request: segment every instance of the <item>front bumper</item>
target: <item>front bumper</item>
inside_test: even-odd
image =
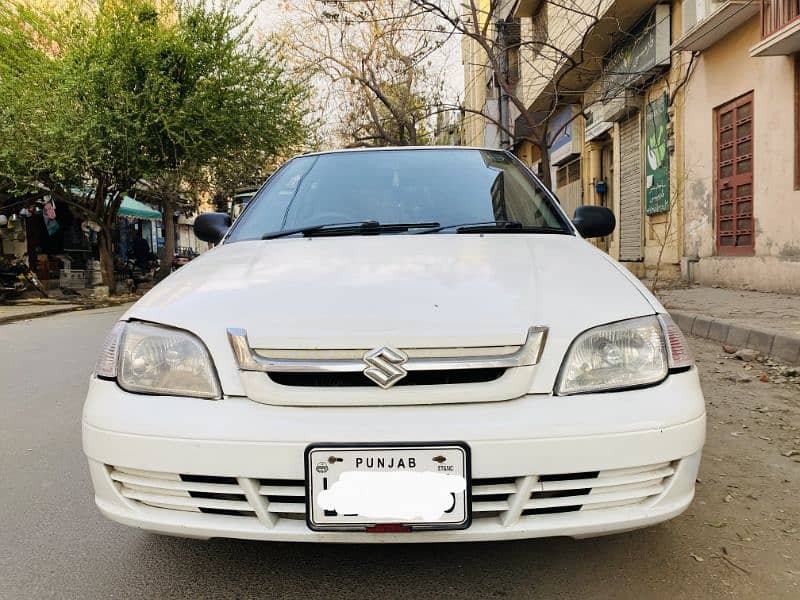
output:
[[[588,537],[633,529],[671,519],[691,503],[705,432],[705,410],[695,370],[673,375],[656,387],[625,392],[564,397],[533,395],[506,402],[480,404],[383,407],[271,407],[238,397],[216,401],[128,394],[111,382],[92,379],[83,418],[83,439],[99,509],[114,521],[157,532],[196,538],[225,537],[285,541],[358,542],[423,542],[489,540],[558,536]],[[302,487],[305,447],[311,442],[434,442],[438,440],[464,440],[472,449],[473,523],[467,530],[404,533],[316,532],[307,528],[302,511]],[[555,485],[566,491],[544,493]]]

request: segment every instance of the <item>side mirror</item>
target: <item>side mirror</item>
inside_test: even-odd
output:
[[[224,236],[231,225],[231,217],[226,213],[211,212],[209,213],[204,213],[196,217],[193,227],[196,237],[203,241],[217,244]]]
[[[576,208],[572,221],[580,234],[585,238],[603,237],[609,235],[614,231],[616,224],[616,220],[613,213],[610,209],[601,206],[583,205]]]

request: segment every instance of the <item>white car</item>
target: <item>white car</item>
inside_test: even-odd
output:
[[[644,527],[676,517],[691,503],[705,435],[705,409],[700,384],[683,336],[657,300],[628,271],[583,238],[612,234],[615,218],[605,207],[580,207],[571,222],[548,190],[509,152],[460,148],[398,148],[309,154],[291,159],[268,180],[233,226],[227,214],[203,214],[195,222],[197,237],[219,244],[160,283],[126,313],[109,334],[92,377],[83,415],[83,442],[100,511],[114,521],[152,531],[186,537],[332,542],[437,542],[566,536],[587,537]]]

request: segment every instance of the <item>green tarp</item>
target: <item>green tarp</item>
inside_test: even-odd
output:
[[[125,196],[120,206],[118,216],[132,218],[154,220],[161,220],[162,216],[160,212],[141,202],[131,197]]]
[[[128,196],[124,196],[117,215],[118,217],[122,217],[160,221],[162,217],[161,213],[148,205]],[[93,198],[93,190],[89,188],[70,187],[72,193],[88,198]],[[107,197],[106,204],[110,201]]]

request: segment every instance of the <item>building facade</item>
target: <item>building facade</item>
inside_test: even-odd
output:
[[[618,225],[611,237],[595,242],[639,276],[663,281],[683,278],[706,284],[800,292],[800,121],[800,67],[792,53],[800,51],[800,3],[796,0],[731,1],[691,0],[664,2],[621,0],[549,2],[545,0],[519,0],[504,14],[496,11],[491,18],[518,20],[521,34],[517,94],[547,132],[538,141],[530,139],[530,119],[510,109],[506,116],[514,133],[508,146],[540,175],[548,168],[554,191],[569,215],[580,204],[605,205],[616,214]],[[487,106],[496,94],[484,67],[483,78],[466,79],[465,97]],[[483,145],[493,141],[490,118],[465,128],[466,144]],[[547,159],[542,161],[541,141],[546,141]],[[480,65],[473,46],[470,64]],[[479,90],[470,89],[474,81],[482,82]],[[584,10],[595,18],[579,19]],[[570,77],[570,65],[580,76]]]
[[[676,171],[682,159],[681,134],[675,126],[681,117],[678,113],[684,91],[680,81],[687,68],[683,55],[670,52],[671,39],[681,30],[680,13],[669,4],[636,0],[567,1],[523,0],[498,4],[491,19],[518,22],[520,41],[515,59],[519,71],[515,93],[533,117],[527,118],[511,102],[504,116],[498,92],[472,41],[464,45],[471,54],[465,54],[465,97],[473,110],[483,105],[486,117],[465,124],[465,139],[469,145],[500,145],[492,123],[499,113],[513,133],[508,146],[541,177],[547,169],[553,189],[569,216],[581,204],[603,205],[613,210],[620,225],[610,237],[595,242],[641,277],[680,278],[683,221]],[[537,141],[531,137],[531,123],[541,125]],[[547,160],[541,160],[541,140],[547,144]]]
[[[618,227],[602,246],[637,275],[655,280],[673,280],[680,277],[680,262],[683,237],[681,167],[683,158],[682,119],[681,108],[684,102],[683,81],[688,73],[683,55],[671,53],[670,44],[674,32],[680,28],[680,17],[669,3],[646,6],[642,2],[640,14],[627,12],[630,25],[625,29],[620,42],[611,46],[606,54],[603,67],[598,77],[584,92],[582,101],[583,169],[583,201],[603,205],[614,211]]]
[[[684,1],[683,33],[673,46],[678,50],[696,53],[694,70],[687,83],[684,128],[692,136],[685,155],[685,216],[684,273],[694,281],[739,287],[800,293],[800,76],[800,4],[795,0],[765,0],[749,2]]]
[[[465,145],[478,147],[491,146],[499,146],[499,141],[494,134],[489,117],[497,112],[496,105],[491,96],[494,87],[489,84],[491,78],[485,54],[476,41],[467,36],[461,36],[461,53],[465,91],[464,100],[463,133]],[[491,12],[490,0],[471,0],[475,5],[479,20],[479,26],[483,25]]]

